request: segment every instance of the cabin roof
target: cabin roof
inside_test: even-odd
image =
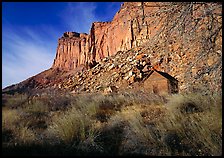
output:
[[[148,78],[150,78],[151,75],[155,72],[168,79],[168,80],[177,81],[178,83],[178,80],[167,73],[156,70],[152,70],[152,71],[149,76]]]

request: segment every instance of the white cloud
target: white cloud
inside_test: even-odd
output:
[[[55,56],[57,44],[57,39],[51,40],[48,34],[42,29],[37,32],[29,28],[25,28],[17,30],[18,31],[13,30],[11,26],[6,27],[8,28],[3,27],[3,38],[2,71],[2,86],[3,88],[12,84],[18,83],[51,67],[53,60]],[[48,36],[48,38],[46,37],[44,36]]]
[[[64,21],[65,25],[67,25],[69,30],[64,30],[67,31],[73,31],[83,33],[89,33],[89,32],[92,22],[98,21],[95,15],[96,4],[92,2],[70,2],[64,11],[62,12],[61,17]]]
[[[18,83],[47,69],[51,67],[53,63],[54,58],[56,54],[57,42],[58,38],[61,37],[63,32],[68,31],[84,32],[88,33],[92,22],[97,21],[94,14],[95,8],[96,8],[95,3],[80,3],[82,2],[76,3],[69,3],[68,4],[65,10],[61,12],[61,23],[66,26],[68,30],[57,30],[60,28],[56,28],[50,25],[42,25],[29,27],[27,26],[15,26],[11,25],[5,18],[4,21],[4,25],[2,25],[3,40],[2,45],[2,88],[14,84]]]
[[[2,41],[2,82],[2,88],[22,81],[47,69],[51,67],[53,63],[54,58],[56,54],[57,42],[58,38],[61,37],[63,32],[70,31],[81,32],[89,33],[92,22],[100,21],[99,17],[96,16],[95,11],[97,4],[92,2],[70,2],[65,9],[60,13],[55,14],[60,14],[62,27],[60,29],[50,25],[41,25],[29,27],[25,27],[13,26],[3,17],[4,23],[2,26],[2,34],[3,32]],[[65,27],[68,30],[64,30]],[[110,7],[113,8],[113,6]]]

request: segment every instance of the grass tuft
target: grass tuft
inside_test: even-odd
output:
[[[71,96],[66,95],[62,102],[55,103],[58,98],[63,98],[62,94],[53,100],[50,96],[46,95],[29,100],[25,100],[23,104],[15,109],[10,105],[3,107],[2,125],[2,136],[4,149],[6,154],[15,153],[22,153],[18,150],[30,151],[30,153],[36,153],[62,155],[75,155],[79,156],[86,155],[123,155],[140,156],[144,155],[153,156],[205,156],[222,155],[222,98],[220,94],[196,93],[168,95],[160,95],[148,94],[144,92],[124,92],[111,95],[94,94]],[[60,107],[59,103],[66,104]],[[13,98],[10,95],[9,99]]]

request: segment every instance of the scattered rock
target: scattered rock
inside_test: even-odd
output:
[[[104,94],[109,94],[113,92],[113,93],[117,93],[118,89],[116,86],[108,86],[110,87],[106,87],[104,90]]]

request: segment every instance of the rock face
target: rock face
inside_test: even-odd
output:
[[[56,57],[53,64],[52,68],[59,68],[65,70],[70,70],[75,68],[80,65],[86,65],[91,62],[95,61],[99,61],[105,57],[109,56],[114,55],[119,51],[125,51],[140,45],[152,36],[154,36],[158,28],[157,23],[153,22],[153,19],[150,22],[148,17],[144,17],[145,15],[149,15],[158,10],[158,6],[162,4],[158,3],[151,2],[148,4],[156,6],[152,8],[150,7],[145,8],[147,3],[135,2],[131,3],[127,2],[122,5],[120,10],[116,14],[111,22],[93,22],[89,35],[85,34],[81,34],[73,32],[65,32],[63,36],[59,39]]]
[[[57,49],[56,58],[54,61],[53,68],[58,68],[64,70],[71,70],[77,68],[78,66],[83,64],[84,65],[89,59],[88,60],[89,44],[89,35],[85,34],[82,34],[74,32],[65,32],[63,36],[58,41],[58,45]]]
[[[59,38],[56,56],[52,68],[41,74],[33,77],[28,81],[16,86],[7,88],[16,90],[19,86],[23,91],[31,82],[34,88],[46,88],[50,87],[73,91],[74,92],[95,92],[103,90],[106,87],[115,86],[119,89],[136,88],[142,89],[141,85],[145,77],[144,73],[151,69],[167,73],[178,81],[179,92],[190,91],[196,91],[202,87],[214,91],[221,91],[222,79],[221,75],[222,69],[222,3],[188,2],[125,2],[116,14],[111,22],[95,22],[93,23],[89,34],[78,33],[74,32],[65,32],[63,37]],[[139,65],[140,70],[136,70],[136,64]]]
[[[89,35],[70,32],[66,32],[63,37],[59,39],[57,54],[52,67],[64,70],[71,70],[81,65],[87,66],[90,63],[97,62],[106,57],[114,55],[119,51],[126,51],[135,48],[139,48],[135,51],[149,54],[152,64],[164,59],[157,68],[177,78],[180,82],[180,89],[189,89],[187,83],[197,84],[200,77],[204,83],[217,88],[217,84],[221,86],[221,73],[217,73],[212,72],[214,66],[221,72],[222,28],[222,13],[221,11],[222,5],[218,3],[189,3],[153,2],[125,2],[116,14],[111,22],[93,22]],[[217,81],[214,85],[206,76],[210,76]]]

